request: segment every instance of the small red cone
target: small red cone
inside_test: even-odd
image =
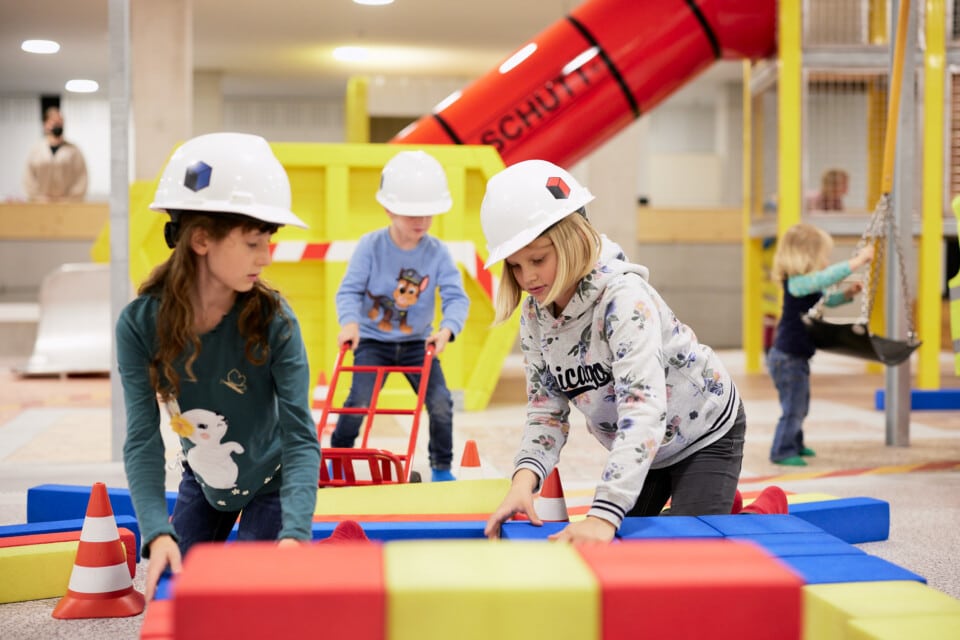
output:
[[[459,480],[482,479],[482,469],[476,441],[471,439],[466,441],[460,464],[460,468],[457,476]]]
[[[353,520],[345,520],[338,523],[329,537],[318,541],[316,544],[350,542],[369,542],[369,540],[360,524]]]
[[[785,493],[780,487],[774,486],[767,486],[751,504],[742,508],[741,513],[764,514],[788,514],[789,510],[788,501]]]
[[[122,545],[105,484],[97,482],[93,487],[80,537],[77,554],[66,594],[55,607],[51,616],[61,619],[126,617],[140,614],[145,609],[144,595],[134,589],[127,565],[126,555]]]
[[[743,505],[742,495],[738,488],[735,493],[733,504],[730,513],[733,514],[738,514],[742,511]]]
[[[562,485],[558,469],[554,468],[543,484],[539,496],[534,503],[534,507],[541,520],[545,522],[568,522],[569,518]]]

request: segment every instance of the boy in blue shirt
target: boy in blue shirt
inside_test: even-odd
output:
[[[455,480],[450,470],[453,457],[452,432],[453,401],[437,356],[463,329],[469,306],[459,270],[445,245],[427,234],[434,215],[446,213],[452,204],[445,173],[438,161],[424,151],[401,151],[384,166],[376,199],[385,209],[391,225],[360,237],[336,297],[339,325],[338,345],[353,344],[355,366],[422,366],[427,345],[434,345],[435,352],[425,396],[425,405],[429,420],[429,459],[433,482]],[[364,415],[340,414],[330,442],[332,447],[353,447]],[[375,382],[375,374],[356,373],[344,407],[368,407]],[[443,318],[437,331],[433,326],[437,290],[441,298]],[[405,374],[414,390],[419,386],[419,374]]]

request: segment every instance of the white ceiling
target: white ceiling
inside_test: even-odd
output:
[[[358,6],[350,0],[193,0],[194,62],[195,70],[223,72],[228,85],[242,86],[264,80],[265,87],[292,87],[309,94],[333,86],[342,88],[345,79],[354,74],[419,75],[472,78],[481,75],[531,37],[568,13],[577,3],[570,0],[485,0],[481,2],[454,0],[396,0],[391,6]],[[105,92],[108,75],[108,0],[0,0],[0,47],[3,63],[0,78],[0,94],[59,93],[68,79],[78,77],[97,80]],[[369,47],[380,62],[349,65],[335,61],[330,53],[336,46],[361,44]],[[63,46],[58,54],[45,56],[21,52],[19,43],[28,38],[57,40]],[[160,0],[129,0],[133,3]]]
[[[480,76],[580,3],[574,0],[396,0],[391,6],[359,6],[348,0],[193,0],[194,70],[223,73],[223,91],[249,93],[252,87],[263,94],[342,94],[346,79],[355,74],[394,76],[436,76],[468,80]],[[0,96],[63,92],[64,83],[71,78],[95,79],[106,93],[109,65],[108,0],[0,0]],[[349,65],[334,60],[330,52],[337,46],[362,44],[370,48],[380,61]],[[29,38],[57,40],[63,46],[58,54],[43,56],[21,52],[20,41]],[[737,77],[739,67],[735,64],[714,69],[713,76]],[[131,4],[164,0],[129,0]]]

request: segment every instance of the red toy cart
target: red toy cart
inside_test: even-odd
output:
[[[320,468],[319,486],[345,486],[419,482],[421,476],[410,468],[417,440],[420,419],[435,350],[432,345],[428,345],[422,367],[406,366],[344,366],[343,359],[352,344],[346,343],[340,349],[329,385],[326,399],[318,425],[318,438],[330,414],[362,414],[366,416],[361,429],[361,440],[359,448],[341,448],[327,447],[322,449],[322,460]],[[407,451],[402,454],[367,446],[375,414],[388,415],[412,415],[412,420]],[[420,380],[416,396],[416,406],[411,409],[395,409],[377,408],[381,388],[389,373],[420,374]],[[343,372],[376,374],[374,390],[368,407],[333,407],[333,401],[339,377]],[[370,478],[356,476],[354,462],[366,463]]]

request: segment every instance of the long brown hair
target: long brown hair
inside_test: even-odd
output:
[[[155,295],[160,301],[156,322],[155,352],[149,366],[149,373],[152,386],[164,401],[176,397],[180,390],[180,377],[173,365],[182,359],[188,380],[196,380],[192,367],[201,350],[201,343],[194,329],[194,309],[191,298],[197,278],[197,256],[192,249],[191,240],[195,231],[200,228],[214,241],[222,240],[236,227],[242,227],[244,231],[255,230],[272,234],[279,226],[245,216],[225,213],[173,212],[178,228],[175,232],[176,244],[169,258],[163,263],[156,267],[139,288],[138,295]],[[268,328],[276,313],[283,314],[278,291],[259,280],[249,292],[238,293],[237,302],[239,306],[238,326],[241,336],[245,337],[245,357],[255,365],[263,365],[269,357]]]

